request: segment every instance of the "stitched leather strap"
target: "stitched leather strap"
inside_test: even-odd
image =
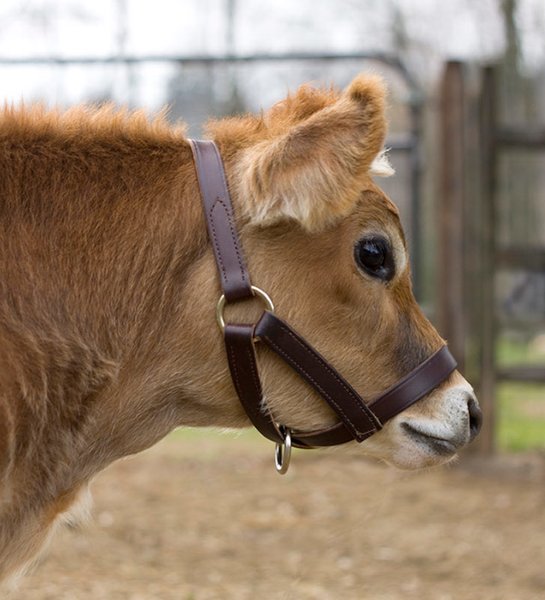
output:
[[[457,367],[456,361],[446,346],[444,346],[430,357],[370,404],[370,408],[381,422],[384,423],[404,410],[434,389],[450,375]]]
[[[381,424],[352,387],[326,360],[286,323],[267,310],[256,325],[255,335],[286,362],[313,387],[338,415],[355,440],[361,441],[382,427]]]
[[[226,349],[230,371],[234,385],[241,403],[252,423],[263,436],[274,442],[281,443],[283,438],[263,402],[262,388],[259,377],[254,345],[254,325],[240,324],[227,324],[224,332]]]
[[[211,240],[224,294],[228,302],[245,298],[252,296],[250,279],[236,230],[234,215],[228,190],[221,158],[216,145],[211,141],[189,140],[194,158],[210,240]]]
[[[341,419],[341,423],[322,430],[308,432],[292,431],[292,444],[302,448],[337,445],[356,439],[360,443],[380,429],[387,421],[407,408],[434,389],[452,373],[456,367],[456,361],[445,345],[370,404],[366,405],[364,401],[343,377],[305,340],[288,324],[266,310],[255,328],[255,335],[306,380],[329,404]]]
[[[283,443],[283,437],[268,409],[264,404],[255,351],[254,338],[254,325],[240,324],[228,324],[225,328],[225,342],[229,367],[234,385],[241,403],[253,425],[263,436],[276,443]],[[353,434],[342,422],[328,428],[309,432],[292,432],[292,446],[300,448],[310,448],[320,446],[333,446],[354,440]]]
[[[344,420],[330,427],[312,431],[292,430],[292,445],[301,448],[323,447],[342,444],[354,440],[363,441],[381,427],[376,422],[377,417],[382,425],[430,392],[449,376],[456,367],[456,362],[445,345],[366,407],[362,399],[329,363],[289,325],[267,311],[256,325],[226,325],[225,340],[229,364],[234,384],[242,404],[252,423],[264,437],[278,443],[282,441],[282,436],[266,406],[263,405],[263,398],[255,352],[254,336],[259,336],[260,340],[304,378],[330,405],[337,414],[342,418],[337,405],[345,409],[353,403],[357,407],[355,421],[360,419],[358,412],[363,404],[365,412],[377,427],[371,427],[364,433],[360,432],[358,437],[354,436],[353,427]],[[352,398],[346,403],[346,394]],[[299,354],[304,355],[301,361]]]

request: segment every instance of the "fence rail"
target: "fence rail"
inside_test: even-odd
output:
[[[526,248],[518,246],[510,246],[496,249],[495,261],[499,266],[512,269],[521,268],[532,271],[545,272],[545,248]]]
[[[495,143],[502,147],[510,147],[541,151],[545,150],[545,130],[541,131],[528,128],[504,128],[499,128],[495,136]]]
[[[545,370],[542,366],[526,365],[521,365],[523,366],[504,367],[497,370],[497,379],[505,381],[516,381],[528,383],[545,383]]]

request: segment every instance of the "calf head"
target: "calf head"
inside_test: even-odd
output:
[[[379,79],[359,76],[342,94],[305,88],[274,107],[260,119],[249,117],[210,124],[210,132],[220,145],[225,161],[236,208],[241,217],[241,236],[253,282],[272,296],[279,316],[288,320],[337,368],[364,397],[372,400],[439,349],[445,343],[422,313],[412,295],[407,248],[397,208],[374,183],[372,176],[392,173],[382,151],[385,133],[384,90]],[[383,430],[362,444],[362,451],[404,468],[417,468],[446,462],[474,437],[480,426],[480,412],[471,387],[457,371],[435,391],[387,423]],[[263,351],[259,365],[268,405],[276,421],[298,430],[318,429],[337,421],[328,407],[280,361]],[[233,307],[232,319],[247,319],[248,307]]]

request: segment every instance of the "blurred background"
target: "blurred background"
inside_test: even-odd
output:
[[[270,446],[250,432],[235,440],[209,432],[177,432],[149,454],[114,467],[97,482],[97,518],[90,534],[69,532],[55,545],[47,564],[29,580],[20,598],[339,598],[545,598],[543,541],[535,533],[545,522],[543,496],[545,430],[545,0],[310,0],[263,2],[255,0],[2,0],[0,7],[0,90],[5,101],[67,106],[110,101],[155,113],[168,104],[170,120],[184,119],[195,137],[208,117],[265,109],[302,83],[344,86],[360,71],[380,72],[390,87],[388,148],[397,176],[379,183],[400,207],[412,254],[415,291],[425,310],[439,328],[477,390],[485,416],[483,432],[458,469],[407,478],[343,454],[301,453],[296,480],[276,481],[270,465]],[[354,494],[354,480],[375,481],[358,489],[365,507]],[[187,537],[174,542],[172,527]],[[369,523],[370,509],[380,518]]]

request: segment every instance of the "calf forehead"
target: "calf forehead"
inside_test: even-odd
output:
[[[371,224],[378,226],[382,226],[390,232],[396,232],[403,238],[403,231],[401,223],[399,209],[378,186],[371,182],[368,187],[362,193],[359,201],[355,206],[351,219],[361,227]]]

